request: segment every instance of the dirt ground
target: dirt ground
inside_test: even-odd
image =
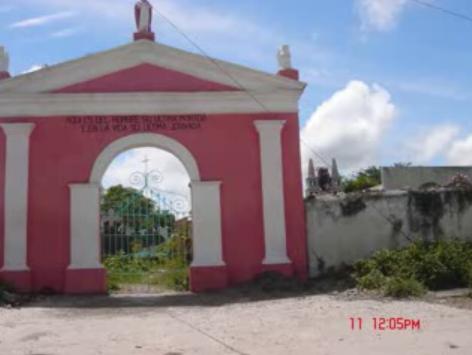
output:
[[[19,308],[0,308],[0,355],[90,355],[94,354],[115,355],[189,355],[194,354],[211,355],[215,354],[280,355],[314,354],[319,355],[335,354],[364,355],[393,354],[438,355],[443,354],[472,355],[472,303],[470,299],[457,299],[453,302],[443,299],[436,302],[418,301],[398,301],[360,297],[347,292],[341,293],[332,293],[328,295],[273,295],[269,297],[238,292],[201,295],[179,294],[144,295],[117,295],[110,297],[46,297]],[[374,330],[372,317],[402,317],[409,319],[420,320],[420,330]],[[351,317],[363,319],[362,330],[351,330]]]

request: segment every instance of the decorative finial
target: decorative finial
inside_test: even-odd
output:
[[[292,66],[292,60],[291,53],[289,45],[283,45],[279,50],[277,56],[279,68],[278,75],[294,80],[299,80],[299,74],[298,70],[294,69]]]
[[[283,45],[278,52],[278,59],[279,69],[282,70],[293,69],[292,66],[291,54],[289,45]]]
[[[315,168],[314,165],[313,159],[309,159],[308,172],[308,177],[311,178],[316,178]]]
[[[306,179],[306,197],[311,197],[318,193],[320,189],[316,175],[316,171],[313,160],[311,159],[310,158],[308,165],[308,175]]]
[[[336,159],[333,159],[332,162],[332,171],[331,175],[332,181],[332,188],[334,193],[336,193],[340,191],[341,185],[341,176],[339,172],[338,165]]]
[[[137,31],[134,35],[134,39],[135,41],[144,39],[154,41],[156,37],[152,31],[152,22],[153,8],[151,4],[150,4],[148,0],[141,0],[136,3],[135,8],[135,16]]]

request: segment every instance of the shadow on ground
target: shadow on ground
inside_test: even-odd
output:
[[[276,274],[267,273],[252,283],[223,291],[199,294],[194,294],[186,292],[178,293],[109,295],[95,296],[80,296],[40,295],[31,302],[22,305],[25,307],[78,308],[112,308],[167,307],[186,307],[197,306],[216,307],[229,304],[246,303],[277,299],[306,297],[311,295],[337,293],[342,292],[354,287],[354,283],[348,274],[332,275],[307,281],[302,283]]]

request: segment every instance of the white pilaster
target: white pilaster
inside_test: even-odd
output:
[[[224,266],[225,264],[223,260],[222,251],[221,209],[220,192],[221,182],[208,182],[192,181],[191,185],[192,199],[193,249],[193,267]]]
[[[91,269],[102,268],[100,260],[100,237],[99,218],[100,220],[99,206],[100,188],[98,184],[70,184],[70,213],[71,217],[70,226],[70,235],[71,239],[70,244],[71,249],[70,254],[71,259],[69,269]]]
[[[265,245],[265,255],[264,264],[286,264],[291,262],[287,257],[286,238],[285,209],[283,177],[282,151],[281,133],[286,121],[275,120],[271,121],[255,121],[256,130],[259,132],[260,144],[262,185]]]
[[[29,137],[35,126],[33,123],[22,123],[20,124],[0,124],[6,136],[5,190],[4,213],[4,233],[5,237],[4,248],[4,265],[2,271],[22,271],[29,270],[27,263],[27,221],[28,199],[29,161]]]

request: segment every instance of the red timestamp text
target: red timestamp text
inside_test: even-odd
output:
[[[419,319],[415,319],[400,317],[375,317],[367,319],[360,317],[349,317],[349,323],[350,329],[354,331],[359,331],[365,329],[370,329],[376,331],[417,331],[421,330],[421,322]]]

